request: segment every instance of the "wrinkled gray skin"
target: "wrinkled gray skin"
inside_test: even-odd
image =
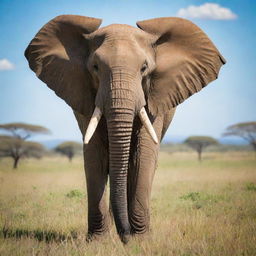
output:
[[[72,107],[84,138],[95,105],[102,111],[103,115],[95,132],[89,143],[84,146],[84,153],[88,198],[88,234],[90,238],[103,234],[108,228],[108,209],[105,197],[106,184],[109,176],[110,182],[110,200],[116,227],[121,239],[125,244],[128,240],[131,233],[144,234],[149,228],[149,202],[153,178],[156,167],[159,144],[155,144],[138,117],[138,113],[144,105],[160,142],[173,117],[177,105],[215,79],[221,66],[226,62],[206,35],[196,26],[187,20],[175,18],[163,18],[137,22],[138,28],[126,25],[120,25],[116,24],[101,28],[99,19],[70,15],[64,15],[55,18],[43,27],[31,42],[26,50],[25,55],[31,68],[36,74],[43,81]]]

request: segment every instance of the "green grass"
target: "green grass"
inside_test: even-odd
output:
[[[255,184],[252,182],[246,184],[246,189],[250,191],[256,191],[256,184]]]
[[[85,195],[80,191],[81,190],[75,189],[73,190],[72,190],[65,195],[69,198],[81,198]]]
[[[228,256],[242,255],[247,256],[256,255],[256,161],[252,152],[234,152],[220,153],[206,152],[201,163],[197,162],[197,155],[191,151],[180,153],[160,153],[158,168],[155,175],[151,203],[151,229],[149,233],[141,237],[133,237],[127,246],[123,246],[120,242],[113,225],[108,233],[97,241],[86,243],[87,217],[87,200],[85,178],[82,159],[76,157],[71,164],[63,157],[44,158],[40,160],[28,160],[21,162],[19,170],[12,170],[10,161],[6,159],[0,159],[0,255],[8,256],[19,255],[121,255],[173,255],[177,256],[212,255]]]

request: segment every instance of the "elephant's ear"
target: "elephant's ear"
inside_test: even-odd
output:
[[[57,95],[63,99],[75,110],[82,114],[87,115],[93,107],[93,100],[91,79],[86,66],[86,59],[88,55],[88,46],[86,40],[83,35],[94,31],[101,25],[101,20],[88,17],[73,15],[63,15],[55,18],[42,27],[29,44],[25,52],[25,57],[27,58],[30,67],[42,81],[46,83]]]
[[[148,98],[148,103],[149,111],[155,116],[159,111],[163,112],[178,105],[190,96],[199,91],[210,82],[217,78],[220,67],[225,64],[225,60],[211,41],[203,31],[190,21],[179,18],[159,18],[137,22],[137,26],[146,32],[156,37],[155,47],[156,53],[156,68],[152,75],[151,83],[151,91]]]

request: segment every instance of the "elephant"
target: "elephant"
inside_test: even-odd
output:
[[[31,68],[41,80],[71,107],[77,120],[83,139],[84,163],[88,197],[88,231],[87,236],[89,240],[98,237],[108,231],[110,223],[109,219],[109,208],[106,199],[106,186],[109,178],[110,188],[110,203],[117,232],[122,242],[127,243],[132,235],[143,234],[149,230],[150,214],[150,198],[153,179],[157,163],[160,142],[173,118],[177,106],[190,96],[199,91],[209,83],[217,78],[220,68],[226,61],[205,33],[197,26],[188,20],[182,18],[172,17],[156,18],[137,22],[137,27],[123,24],[112,24],[104,27],[100,27],[102,19],[75,15],[62,15],[54,18],[41,28],[29,44],[25,51],[25,55]]]

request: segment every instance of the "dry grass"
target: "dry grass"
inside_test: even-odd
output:
[[[85,240],[86,230],[86,203],[85,182],[82,160],[77,157],[71,165],[65,158],[47,158],[40,160],[29,160],[22,162],[20,167],[16,172],[10,169],[11,165],[8,160],[0,160],[0,255],[55,255],[171,255],[191,256],[196,255],[218,255],[222,256],[249,255],[256,255],[256,161],[253,154],[245,152],[228,153],[206,153],[201,164],[196,161],[196,155],[192,153],[161,153],[158,170],[155,177],[151,203],[151,231],[145,236],[132,238],[128,245],[123,246],[117,236],[113,225],[108,233],[98,241],[87,244]]]

